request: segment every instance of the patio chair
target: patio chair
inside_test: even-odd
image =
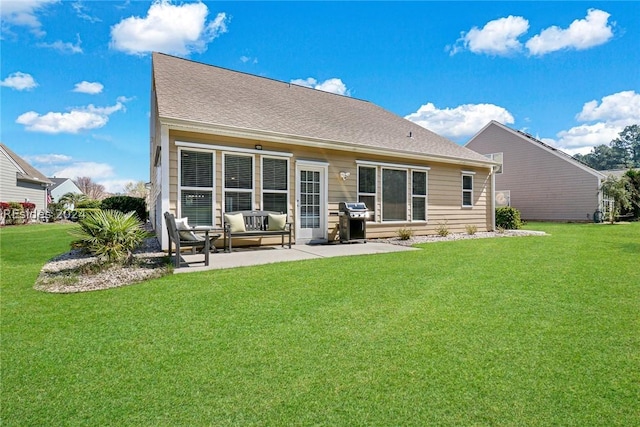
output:
[[[172,242],[176,248],[176,255],[174,260],[174,264],[177,269],[180,265],[180,259],[181,249],[184,247],[191,247],[192,253],[196,254],[194,249],[201,248],[204,254],[204,265],[209,266],[210,239],[208,231],[204,230],[205,236],[197,236],[193,231],[202,231],[195,228],[182,226],[178,228],[175,216],[169,212],[165,212],[164,215],[169,237],[168,248],[170,258],[172,254]]]

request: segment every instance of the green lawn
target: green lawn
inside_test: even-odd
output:
[[[528,228],[547,231],[551,236],[470,240],[422,245],[422,251],[317,260],[169,276],[133,286],[81,294],[44,294],[31,288],[45,260],[68,249],[68,226],[44,225],[0,229],[1,314],[1,422],[3,426],[104,425],[161,426],[225,425],[428,426],[640,426],[640,223],[618,225],[592,224],[530,224]]]

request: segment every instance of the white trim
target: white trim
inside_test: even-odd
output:
[[[461,208],[473,208],[474,206],[474,178],[475,172],[465,172],[463,171],[461,175],[461,193],[462,199]],[[464,189],[464,176],[471,176],[471,189]],[[471,196],[471,204],[464,204],[464,196],[465,192],[470,192]]]
[[[419,170],[423,170],[427,171],[432,168],[425,166],[412,165],[393,163],[382,162],[378,162],[362,160],[357,160],[354,162],[358,165],[373,166],[379,166],[387,168],[406,169]]]
[[[242,153],[226,151],[222,153],[222,174],[221,183],[222,195],[221,206],[222,212],[231,212],[226,209],[226,192],[249,193],[251,205],[249,210],[253,210],[257,207],[255,205],[256,177],[255,170],[256,166],[255,159],[255,155],[247,153]],[[251,189],[233,188],[226,188],[226,176],[225,159],[227,155],[247,157],[251,158]],[[245,210],[243,209],[233,209],[230,211]]]
[[[373,214],[366,220],[369,222],[376,223],[377,221],[376,215],[378,204],[378,197],[377,193],[378,185],[378,167],[371,165],[359,164],[356,168],[356,188],[357,200],[360,201],[360,196],[369,197],[374,197],[374,207],[369,207],[369,211]],[[375,189],[374,193],[360,192],[360,176],[359,172],[361,167],[370,168],[374,170],[375,174],[375,178],[374,183]]]
[[[470,175],[474,175],[477,173],[474,171],[469,171],[463,170],[462,169],[461,174]]]
[[[192,191],[211,191],[212,197],[211,214],[212,212],[212,225],[216,225],[216,167],[216,151],[203,149],[185,148],[178,147],[177,152],[178,167],[177,174],[177,184],[176,217],[184,217],[182,210],[182,200],[181,195],[183,190]],[[181,173],[182,169],[181,155],[183,151],[199,152],[211,154],[212,158],[212,187],[199,187],[183,186],[181,181],[183,177]]]
[[[193,132],[202,132],[210,134],[214,133],[220,136],[226,136],[292,145],[302,145],[308,147],[326,148],[334,150],[346,150],[357,153],[421,159],[443,163],[488,168],[494,163],[490,161],[480,161],[450,156],[442,156],[434,154],[423,154],[412,151],[396,150],[359,145],[343,141],[333,141],[310,137],[302,137],[272,132],[205,123],[168,117],[162,117],[159,121],[175,130]]]
[[[203,150],[216,150],[230,152],[235,152],[251,154],[258,154],[270,156],[289,157],[293,157],[293,153],[263,150],[251,149],[224,145],[206,144],[181,141],[176,140],[174,144],[178,147],[186,147],[198,149]]]
[[[294,216],[295,220],[295,236],[296,244],[319,243],[326,243],[328,240],[328,219],[329,215],[328,194],[329,190],[328,175],[329,163],[324,161],[296,160],[295,165],[295,185],[296,189],[295,198],[296,199]],[[321,207],[320,230],[322,234],[320,238],[302,238],[300,231],[300,220],[299,216],[300,210],[299,202],[300,198],[300,170],[305,168],[315,168],[320,170],[321,188]]]
[[[264,211],[264,196],[265,192],[275,194],[286,194],[286,211],[287,217],[290,217],[289,213],[290,207],[290,192],[291,188],[290,169],[290,162],[288,158],[282,159],[282,156],[274,156],[267,155],[263,156],[260,156],[260,168],[259,172],[260,180],[260,208]],[[287,190],[276,190],[264,189],[264,158],[269,158],[279,160],[284,160],[286,163],[286,168]]]
[[[0,145],[0,150],[10,162],[18,171],[19,172],[24,175],[28,175],[27,174],[21,166],[15,161],[11,155],[9,155]]]
[[[160,153],[161,161],[161,190],[160,194],[161,198],[161,212],[157,213],[160,217],[161,223],[161,230],[156,230],[156,233],[160,232],[161,236],[161,243],[163,250],[168,250],[168,234],[164,214],[170,210],[170,184],[169,139],[169,127],[166,125],[161,125],[160,130],[160,143],[161,149]]]

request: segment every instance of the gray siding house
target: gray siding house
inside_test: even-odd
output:
[[[47,188],[52,182],[45,176],[16,154],[5,145],[0,143],[0,201],[7,202],[30,202],[36,205],[36,212],[42,212],[47,209]]]
[[[49,178],[53,183],[49,190],[53,201],[58,202],[62,196],[68,193],[83,194],[76,184],[69,178],[60,178],[52,177],[54,178]]]
[[[510,205],[520,211],[523,219],[528,220],[555,221],[592,221],[595,210],[602,209],[602,195],[600,188],[602,181],[606,178],[604,174],[589,167],[565,153],[542,142],[528,134],[510,128],[496,121],[491,121],[466,143],[466,147],[491,158],[502,161],[502,168],[495,175],[496,203],[503,199],[508,200]]]

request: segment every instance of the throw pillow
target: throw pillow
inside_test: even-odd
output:
[[[244,220],[242,213],[236,214],[225,214],[224,217],[225,223],[230,224],[230,230],[232,233],[245,232],[246,230]]]
[[[279,231],[284,230],[286,223],[286,214],[268,214],[268,231]]]
[[[190,228],[188,224],[188,217],[185,217],[181,218],[175,218],[175,221],[177,230],[187,230]]]

